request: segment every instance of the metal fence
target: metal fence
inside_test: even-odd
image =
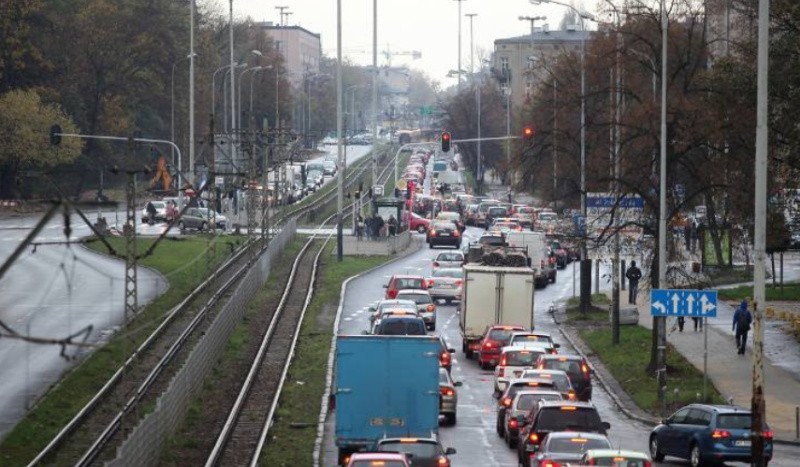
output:
[[[144,466],[157,464],[165,440],[178,429],[186,414],[189,405],[214,365],[222,355],[233,331],[241,321],[249,303],[263,286],[269,277],[272,265],[296,235],[296,221],[292,219],[282,226],[281,230],[272,240],[269,246],[250,268],[208,330],[197,344],[170,383],[167,389],[159,398],[153,411],[147,415],[118,449],[116,458],[108,464],[114,466]]]

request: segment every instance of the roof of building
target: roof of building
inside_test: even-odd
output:
[[[304,32],[309,35],[318,38],[322,37],[320,33],[314,33],[300,26],[283,26],[277,25],[271,22],[259,22],[261,23],[256,23],[258,27],[265,31],[269,31],[273,30],[277,31],[284,30],[295,30],[299,31]]]
[[[531,38],[531,34],[508,38],[495,39],[494,45],[528,43],[532,42],[536,43],[569,42],[573,41],[577,42],[583,39],[587,40],[591,38],[593,31],[567,30],[554,30],[550,31],[535,31]]]

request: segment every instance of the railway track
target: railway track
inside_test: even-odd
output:
[[[126,361],[91,399],[28,465],[92,465],[112,459],[114,448],[139,421],[142,409],[162,393],[181,361],[192,350],[192,345],[210,324],[264,246],[259,240],[248,242],[184,300],[172,309],[152,333],[133,350]],[[336,189],[310,204],[278,213],[274,225],[279,225],[291,218],[297,218],[335,199]],[[370,164],[363,164],[356,170],[349,173],[344,184],[348,187],[354,185]],[[316,263],[320,249],[310,260],[306,252],[312,243],[328,243],[316,239],[308,242],[299,258]],[[275,321],[274,329],[281,325],[279,334],[284,335],[290,327],[289,321]],[[291,353],[281,357],[287,361],[273,401],[277,400]],[[284,305],[289,311],[284,315],[297,317],[298,304]],[[390,174],[391,158],[378,178],[383,180]],[[311,269],[307,263],[300,274],[304,275]],[[275,407],[270,410],[270,421]],[[276,318],[285,313],[275,313]],[[297,278],[302,282],[310,279]]]

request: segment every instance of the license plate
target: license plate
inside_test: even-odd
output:
[[[443,237],[448,237],[451,235],[448,233],[441,233],[440,235]]]
[[[529,444],[525,446],[525,451],[529,452],[533,452],[535,447],[536,446],[532,445]]]
[[[751,445],[751,441],[749,440],[739,440],[735,441],[735,446],[742,447],[750,447]]]

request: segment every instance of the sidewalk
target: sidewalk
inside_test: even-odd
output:
[[[732,400],[734,404],[749,408],[752,393],[753,357],[751,344],[748,344],[747,355],[741,356],[736,353],[734,336],[731,330],[733,309],[722,301],[719,305],[718,317],[709,319],[708,340],[708,367],[707,372],[709,379],[724,397]],[[777,366],[769,358],[764,358],[764,383],[767,414],[767,422],[778,440],[796,442],[800,441],[796,437],[796,408],[800,406],[800,381],[790,373]],[[703,371],[703,362],[704,346],[703,333],[694,331],[692,319],[687,319],[683,332],[672,331],[674,320],[668,320],[667,329],[667,341],[698,369]],[[640,293],[638,306],[641,326],[652,329],[652,320],[649,308],[649,300],[646,293]],[[765,340],[769,339],[769,334],[765,333]],[[748,339],[752,342],[752,331]]]

